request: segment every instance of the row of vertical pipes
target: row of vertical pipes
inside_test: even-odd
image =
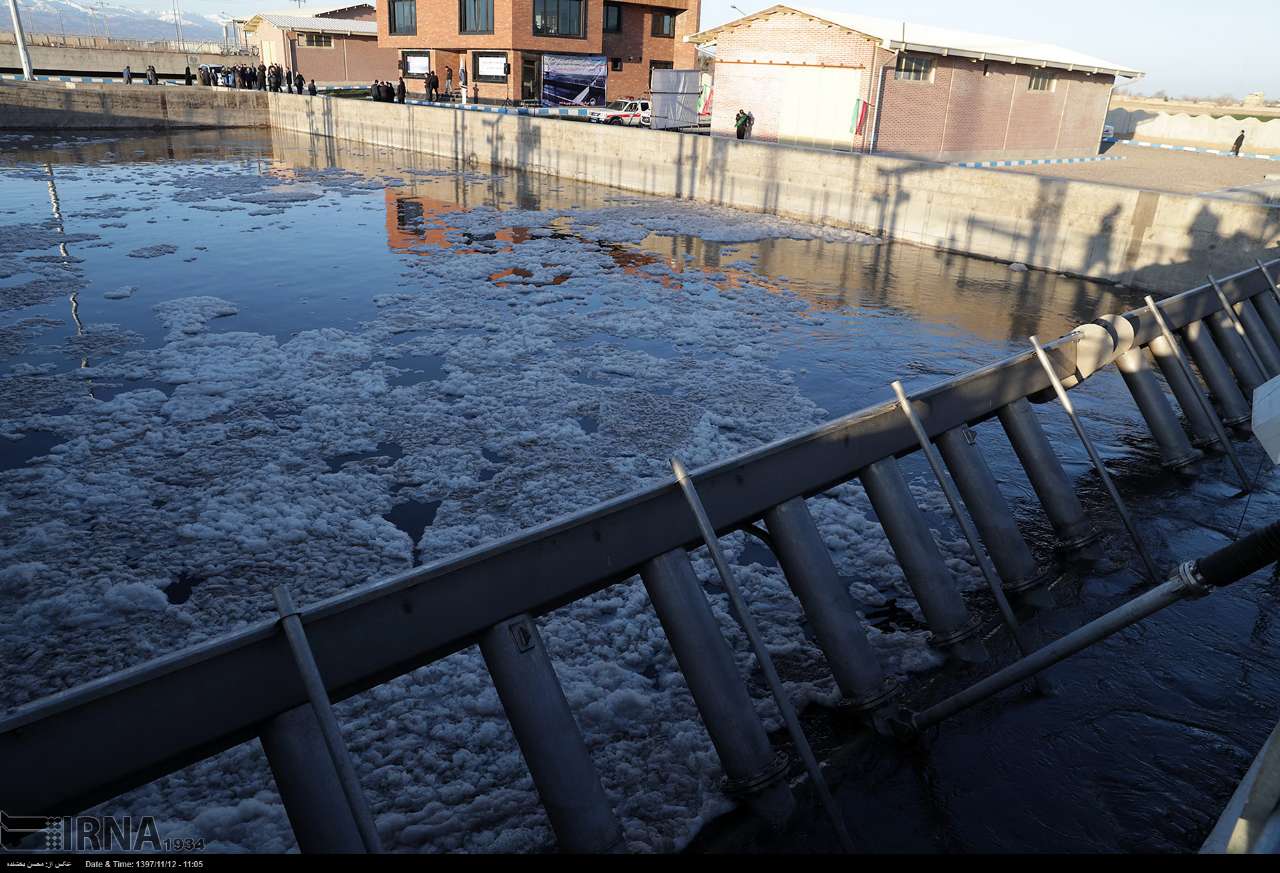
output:
[[[1252,390],[1280,371],[1280,290],[1259,262],[1271,290],[1183,326],[1180,339],[1160,332],[1145,344],[1182,411],[1189,434],[1165,396],[1127,318],[1108,318],[1080,331],[1097,349],[1066,383],[1069,388],[1114,360],[1169,469],[1193,472],[1205,449],[1230,449],[1222,424],[1243,428],[1249,419]],[[741,800],[766,822],[781,824],[794,810],[787,755],[774,749],[685,549],[679,548],[648,560],[639,573],[723,767],[726,793]],[[615,852],[625,848],[621,830],[531,615],[517,615],[481,634],[480,649],[562,851]],[[301,849],[306,852],[376,852],[379,842],[347,757],[297,613],[285,594],[277,597],[283,628],[311,703],[273,718],[260,735]],[[855,607],[803,498],[791,498],[764,513],[765,536],[802,608],[850,711],[881,727],[896,708],[897,684],[880,666]],[[856,472],[927,623],[933,645],[955,659],[974,662],[987,659],[979,618],[969,612],[894,456],[888,456]],[[934,444],[974,525],[965,532],[982,544],[1001,583],[996,600],[1008,594],[1035,605],[1052,574],[1038,565],[967,424],[933,435],[916,432]],[[1019,397],[994,413],[1025,471],[1064,553],[1087,550],[1099,537],[1027,399]],[[1178,343],[1186,344],[1214,403],[1207,404]]]

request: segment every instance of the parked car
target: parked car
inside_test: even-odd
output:
[[[651,105],[649,100],[633,99],[625,99],[612,101],[602,108],[589,110],[589,118],[590,122],[620,125],[635,126],[651,126]]]
[[[1108,124],[1104,124],[1102,131],[1102,139],[1110,139],[1115,137],[1115,129],[1113,125]]]

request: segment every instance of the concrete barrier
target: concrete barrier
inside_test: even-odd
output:
[[[228,127],[265,127],[268,123],[266,92],[190,87],[69,83],[16,82],[0,80],[0,130],[121,129],[156,129]]]
[[[119,75],[126,65],[130,66],[135,76],[140,78],[148,65],[153,65],[161,76],[181,76],[188,65],[194,71],[202,64],[224,64],[259,63],[259,58],[246,55],[230,55],[133,47],[128,48],[31,45],[29,51],[34,71],[39,74]],[[0,70],[20,72],[21,67],[17,45],[0,41]]]
[[[1052,270],[1124,282],[1159,292],[1200,283],[1207,272],[1228,273],[1248,265],[1264,250],[1280,245],[1280,212],[1252,204],[876,156],[858,155],[684,134],[645,131],[439,107],[268,95],[272,127],[448,157],[468,166],[509,167],[662,196],[685,198],[864,231],[907,242]]]
[[[1142,109],[1114,108],[1107,113],[1107,123],[1113,126],[1118,137],[1160,142],[1185,143],[1229,150],[1239,131],[1244,131],[1246,138],[1245,150],[1280,153],[1280,119],[1238,118],[1227,116],[1191,115],[1184,113],[1155,112]]]

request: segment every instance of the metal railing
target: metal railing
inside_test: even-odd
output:
[[[0,720],[0,809],[66,815],[260,736],[302,850],[369,849],[367,822],[349,796],[348,768],[320,730],[332,716],[313,692],[320,687],[336,702],[478,642],[562,847],[602,851],[618,844],[618,824],[603,802],[597,779],[532,619],[639,573],[723,763],[729,791],[775,819],[790,807],[784,765],[774,753],[686,555],[703,541],[675,480],[620,497],[510,537],[322,601],[23,706]],[[717,533],[749,528],[775,550],[850,708],[875,717],[895,692],[870,650],[847,589],[842,586],[803,500],[859,477],[928,622],[933,644],[956,658],[982,661],[981,623],[964,602],[895,461],[921,446],[898,401],[889,400],[699,470],[691,478]],[[1024,595],[1045,582],[967,427],[998,417],[1064,549],[1081,549],[1097,537],[1029,404],[1053,398],[1054,378],[1071,388],[1115,360],[1170,468],[1198,457],[1141,351],[1146,346],[1184,412],[1192,443],[1221,447],[1221,424],[1194,399],[1204,389],[1177,367],[1181,341],[1172,348],[1151,310],[1136,310],[1112,319],[1100,358],[1096,330],[1083,329],[1044,345],[1044,367],[1031,350],[929,387],[909,398],[921,428],[938,445],[1007,593]],[[1223,418],[1238,426],[1248,417],[1247,391],[1262,378],[1212,282],[1161,301],[1162,320],[1186,342]],[[1274,355],[1280,370],[1280,293],[1270,270],[1280,259],[1216,280],[1253,347]]]

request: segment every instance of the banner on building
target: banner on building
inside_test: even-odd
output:
[[[544,54],[542,58],[542,80],[541,103],[545,106],[604,106],[608,63],[607,58],[602,56],[565,55]]]

